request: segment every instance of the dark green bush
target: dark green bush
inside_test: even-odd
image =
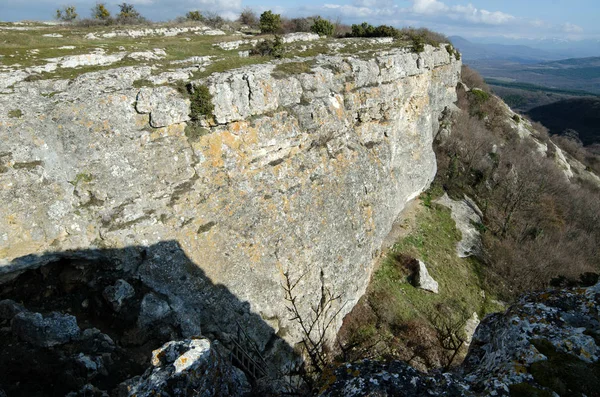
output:
[[[418,35],[413,35],[411,38],[412,44],[411,42],[413,52],[418,53],[423,52],[425,48],[425,40],[424,36],[420,35],[416,34]]]
[[[399,35],[399,30],[393,27],[386,25],[380,25],[375,29],[375,33],[374,36],[377,37],[398,37]]]
[[[260,29],[262,34],[276,33],[281,30],[281,18],[280,14],[275,14],[269,10],[261,14],[259,23]]]
[[[321,36],[332,36],[334,32],[334,25],[329,21],[325,19],[318,17],[314,22],[312,26],[311,25],[311,30],[312,32],[320,35]]]
[[[375,27],[374,27],[366,22],[363,22],[363,23],[359,25],[355,24],[352,25],[351,30],[352,30],[351,35],[353,37],[373,37],[375,33]]]
[[[275,40],[265,40],[257,44],[251,51],[251,55],[266,56],[271,56],[276,58],[280,58],[283,56],[285,49],[283,42],[280,36],[275,36]]]
[[[190,117],[192,121],[196,121],[204,117],[211,118],[213,117],[214,106],[212,102],[212,95],[205,85],[192,86],[191,83],[189,87],[191,104],[190,111]]]

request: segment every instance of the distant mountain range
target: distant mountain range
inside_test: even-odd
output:
[[[541,61],[560,60],[562,57],[556,54],[539,49],[532,48],[527,46],[521,45],[487,44],[474,43],[459,36],[453,36],[449,38],[455,47],[461,52],[465,61],[482,60],[502,60],[511,61],[519,63],[533,63]]]
[[[524,84],[540,86],[558,90],[577,91],[570,94],[575,95],[589,93],[600,94],[600,56],[594,57],[564,59],[558,54],[539,49],[521,45],[489,44],[474,43],[459,36],[454,36],[449,38],[461,52],[465,63],[477,70],[492,84],[496,83],[505,87],[512,85],[522,90]]]
[[[475,60],[508,60],[523,63],[527,63],[533,61],[547,61],[571,58],[594,57],[600,57],[600,41],[596,40],[584,40],[578,41],[554,39],[550,40],[509,40],[502,38],[485,38],[477,39],[477,41],[469,40],[459,36],[451,36],[450,39],[453,43],[463,54],[468,61]]]
[[[448,37],[457,49],[461,50],[466,61],[495,60],[500,60],[511,61],[521,63],[527,63],[545,61],[555,61],[560,59],[575,58],[600,57],[600,41],[590,40],[573,41],[565,40],[527,40],[515,41],[511,44],[490,42],[490,38],[484,39],[480,39],[476,42],[468,40],[463,37],[457,36]]]

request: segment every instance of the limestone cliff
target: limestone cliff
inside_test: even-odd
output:
[[[151,67],[129,67],[84,74],[72,80],[52,80],[16,83],[12,93],[0,95],[0,109],[21,109],[20,118],[0,112],[0,277],[23,268],[40,266],[70,250],[87,250],[88,255],[112,255],[101,250],[137,247],[118,251],[124,266],[135,267],[141,279],[169,297],[171,306],[188,316],[181,328],[189,335],[200,331],[193,311],[201,304],[218,304],[214,294],[194,295],[195,281],[175,272],[180,258],[158,242],[176,241],[190,260],[216,284],[222,284],[240,300],[250,302],[250,311],[260,315],[277,334],[293,345],[302,337],[297,325],[289,321],[282,285],[284,271],[299,282],[298,300],[306,311],[324,286],[340,296],[344,305],[331,332],[335,333],[343,318],[363,293],[370,277],[372,259],[405,203],[428,187],[437,170],[432,145],[441,112],[455,101],[461,63],[443,47],[428,47],[419,55],[397,48],[371,56],[319,56],[311,60],[310,72],[289,75],[278,72],[274,63],[217,73],[194,84],[205,84],[213,95],[214,117],[203,136],[186,136],[184,130],[189,119],[189,100],[168,86],[135,88],[133,82],[151,78]],[[260,335],[257,342],[264,348],[270,336]],[[223,307],[222,317],[231,315],[229,308]]]

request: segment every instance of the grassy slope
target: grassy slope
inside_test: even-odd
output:
[[[484,289],[480,276],[481,272],[479,261],[471,258],[459,258],[456,253],[456,243],[462,238],[447,208],[434,204],[428,207],[421,203],[421,209],[417,217],[417,227],[411,234],[394,245],[388,254],[382,265],[374,275],[368,294],[377,295],[383,293],[392,295],[393,299],[389,304],[393,306],[398,318],[405,322],[418,317],[426,319],[435,312],[439,304],[452,304],[455,308],[469,315],[476,311],[481,316],[498,309],[490,301],[489,297],[485,300],[480,292]],[[427,265],[429,273],[439,284],[439,294],[432,294],[414,287],[407,281],[411,273],[396,261],[397,254],[407,255],[421,260]]]
[[[204,36],[189,32],[170,37],[162,36],[149,36],[136,38],[126,37],[103,38],[100,34],[118,30],[138,30],[163,27],[159,25],[145,26],[83,27],[64,25],[21,31],[0,29],[0,65],[21,68],[44,65],[48,63],[47,59],[71,55],[88,54],[99,48],[105,49],[105,54],[120,52],[150,51],[156,48],[164,49],[168,56],[158,61],[137,61],[126,57],[121,61],[105,66],[91,66],[75,68],[63,68],[50,73],[43,72],[38,78],[42,79],[65,78],[73,78],[84,73],[126,66],[145,64],[152,65],[154,74],[179,68],[186,65],[170,65],[170,62],[186,59],[195,56],[213,56],[212,63],[202,72],[196,73],[195,78],[205,77],[213,73],[238,68],[247,65],[265,63],[274,58],[255,56],[243,58],[238,55],[238,51],[250,50],[252,45],[242,45],[237,50],[227,51],[212,45],[219,42],[261,38],[272,39],[272,36],[250,36],[244,35]],[[322,54],[334,53],[327,44],[337,39],[322,39],[315,42],[286,44],[284,58],[312,57]],[[390,44],[378,44],[362,40],[358,40],[340,52],[354,54],[367,51],[369,56],[388,49],[408,46],[406,41],[398,40]],[[87,33],[93,33],[100,39],[90,40],[84,38]],[[64,37],[44,37],[43,34],[59,34]],[[64,46],[75,46],[75,49],[59,49]],[[31,53],[35,49],[38,53]]]
[[[358,348],[372,353],[373,349],[369,347],[377,340],[384,341],[385,347],[378,349],[379,358],[393,358],[406,360],[415,354],[416,350],[405,354],[412,344],[418,349],[424,345],[425,334],[435,333],[433,325],[434,319],[439,316],[450,316],[465,322],[475,311],[480,318],[492,312],[503,310],[503,306],[494,300],[493,294],[486,290],[483,283],[481,264],[474,258],[459,258],[456,253],[456,244],[461,238],[461,234],[456,228],[449,209],[435,204],[430,204],[431,198],[437,192],[431,192],[424,195],[418,206],[415,226],[411,233],[394,244],[373,276],[367,292],[353,311],[344,319],[344,326],[340,334],[342,343],[353,344],[358,343]],[[415,288],[410,282],[411,273],[398,258],[402,256],[408,256],[420,259],[427,264],[429,273],[439,284],[439,294],[435,294]],[[404,332],[416,322],[423,324],[429,331]]]

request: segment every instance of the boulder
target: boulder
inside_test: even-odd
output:
[[[111,352],[115,350],[116,348],[115,342],[113,341],[111,337],[103,333],[99,330],[95,328],[88,328],[82,332],[81,337],[82,344],[81,345],[84,350],[88,352],[98,353]]]
[[[10,320],[16,315],[21,312],[26,311],[26,309],[21,305],[10,299],[7,299],[0,301],[0,320]]]
[[[342,396],[505,396],[597,395],[600,385],[598,374],[600,324],[598,318],[600,283],[592,287],[542,291],[524,296],[507,311],[490,315],[482,320],[473,337],[468,354],[463,364],[448,374],[435,371],[426,374],[419,372],[404,362],[394,361],[386,363],[367,360],[338,367],[325,381],[320,395],[329,397]],[[473,327],[477,320],[474,315],[470,322]]]
[[[138,318],[138,324],[140,328],[143,328],[166,318],[172,311],[168,303],[152,293],[148,293],[143,298],[141,303],[140,314]]]
[[[375,361],[365,360],[364,361],[352,364],[344,364],[337,369],[333,376],[329,377],[331,384],[325,385],[322,389],[321,397],[362,397],[366,396],[375,397],[410,396],[471,396],[465,384],[451,377],[435,373],[428,375],[418,371],[406,363],[398,361],[394,361],[387,363]]]
[[[17,314],[12,321],[12,332],[20,338],[25,341],[41,347],[50,347],[67,343],[80,336],[80,331],[75,317],[71,315],[54,312],[44,315],[37,313],[24,311]]]
[[[438,284],[430,275],[425,264],[419,260],[418,263],[418,267],[417,271],[415,275],[415,286],[418,288],[435,293],[439,293]]]
[[[152,366],[142,376],[129,380],[125,384],[129,396],[143,397],[148,396],[183,396],[187,395],[212,396],[242,396],[250,391],[250,387],[246,378],[242,372],[229,364],[211,345],[210,341],[206,339],[192,339],[180,341],[170,341],[152,353]]]
[[[105,288],[103,292],[103,296],[107,302],[111,304],[114,310],[118,312],[126,300],[131,298],[135,295],[135,291],[133,287],[128,283],[124,280],[121,279],[116,281],[114,285]]]

